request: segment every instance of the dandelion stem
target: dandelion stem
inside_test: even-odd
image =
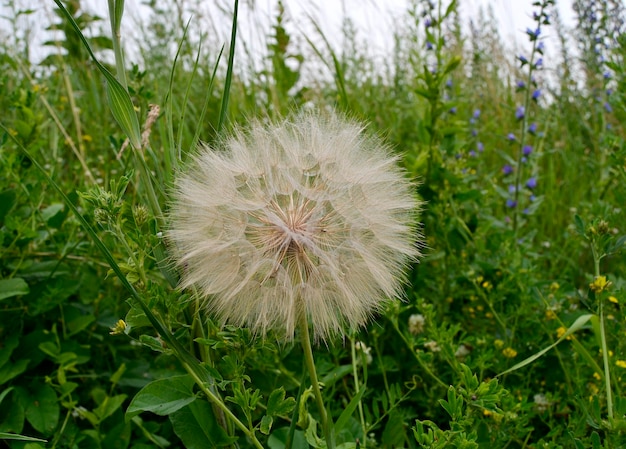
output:
[[[317,377],[310,338],[309,330],[305,312],[302,310],[299,314],[300,329],[302,334],[301,337],[301,341],[306,365],[309,372],[309,375],[320,415],[320,419],[328,449],[334,449],[334,443],[332,437],[329,420],[321,393],[320,386]]]

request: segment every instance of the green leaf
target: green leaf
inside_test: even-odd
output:
[[[237,440],[233,437],[229,437],[227,433],[219,425],[208,402],[204,401],[196,401],[168,416],[176,434],[182,441],[186,449],[203,449],[213,447],[220,447],[229,445]]]
[[[137,394],[131,402],[126,412],[126,419],[127,421],[144,411],[149,411],[161,416],[165,416],[175,412],[195,401],[196,397],[193,391],[194,380],[188,375],[180,375],[168,378],[156,380],[148,384],[141,390]]]
[[[8,337],[5,337],[2,343],[2,351],[0,351],[0,367],[4,366],[4,364],[8,362],[12,353],[17,347],[19,343],[19,339],[18,334],[15,333]]]
[[[405,437],[404,424],[402,417],[398,411],[395,409],[389,413],[389,417],[386,425],[383,431],[382,438],[382,443],[387,447],[404,447],[404,441]]]
[[[292,411],[295,405],[295,399],[291,397],[285,399],[285,391],[283,387],[278,388],[271,393],[267,403],[267,415],[276,416],[285,415]]]
[[[120,394],[112,397],[106,396],[103,402],[95,409],[93,411],[98,418],[100,422],[105,420],[106,418],[110,416],[120,407],[127,397],[128,396],[124,394]]]
[[[267,442],[267,446],[271,449],[285,449],[289,433],[289,427],[284,427],[275,430],[270,436]],[[309,449],[309,446],[304,436],[304,433],[300,430],[295,430],[293,440],[291,445],[291,449]]]
[[[36,385],[28,391],[20,388],[20,399],[23,405],[25,412],[25,417],[35,430],[45,435],[51,435],[57,426],[60,412],[60,408],[55,391],[48,385]]]
[[[16,202],[16,193],[15,189],[8,189],[0,192],[0,226],[4,221],[4,219],[8,213],[14,206]]]
[[[46,443],[48,441],[46,440],[17,434],[2,432],[0,432],[0,440],[16,440],[20,441],[37,442],[42,442]]]
[[[576,231],[580,236],[585,237],[586,232],[585,230],[585,226],[584,222],[580,216],[576,214],[574,218]]]
[[[585,325],[594,315],[592,314],[585,314],[576,319],[574,322],[566,331],[556,342],[524,360],[510,368],[495,376],[498,377],[516,370],[521,368],[531,363],[536,360],[542,356],[561,342],[569,336],[577,331]]]
[[[30,290],[28,285],[23,278],[12,278],[10,279],[4,279],[0,280],[0,300],[16,296],[19,296],[28,294]]]
[[[259,428],[260,432],[266,435],[268,435],[270,431],[273,424],[273,418],[272,416],[264,415],[261,421]]]
[[[13,363],[8,363],[4,365],[0,369],[0,385],[1,385],[16,377],[26,371],[27,366],[30,361],[29,359],[20,359]]]
[[[348,405],[337,420],[334,426],[335,434],[339,434],[346,424],[356,408],[362,397],[365,391],[365,388],[362,388],[352,399]]]

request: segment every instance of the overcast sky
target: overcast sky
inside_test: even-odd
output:
[[[359,31],[359,37],[367,41],[368,47],[372,52],[379,54],[388,54],[393,46],[393,30],[395,18],[402,16],[409,2],[405,0],[284,0],[292,22],[296,26],[308,23],[307,13],[318,20],[323,29],[325,35],[331,42],[335,36],[339,40],[341,35],[339,31],[343,17],[347,14],[353,20]],[[463,19],[476,18],[480,7],[491,6],[498,20],[501,35],[509,47],[516,48],[525,44],[528,40],[524,33],[525,28],[533,25],[531,17],[533,0],[460,0],[460,14]],[[38,44],[50,38],[43,28],[41,23],[50,23],[50,15],[55,7],[53,0],[13,0],[21,9],[34,8],[37,12],[24,20],[34,42],[34,54],[42,51],[37,49]],[[244,26],[251,20],[264,22],[275,16],[277,0],[240,0],[240,23],[241,37],[245,38],[247,30],[253,28]],[[134,22],[141,19],[145,13],[140,0],[126,0],[126,14],[124,24],[127,28],[127,32],[132,32]],[[107,18],[107,0],[82,0],[83,7]],[[573,22],[572,0],[562,0],[558,2],[560,14],[566,24],[571,26]],[[198,3],[203,5],[214,5],[216,0],[188,0],[181,3]],[[1,6],[0,10],[5,17],[9,15],[6,6]],[[224,26],[223,39],[228,38],[228,27]],[[224,5],[229,5],[231,0],[217,0]],[[249,6],[250,2],[256,4],[253,11]],[[248,39],[254,35],[254,31],[248,33]],[[5,27],[0,24],[0,32]]]

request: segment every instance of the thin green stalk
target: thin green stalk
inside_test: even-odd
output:
[[[602,353],[605,385],[607,400],[608,417],[610,421],[614,419],[612,393],[610,376],[609,353],[606,339],[603,304],[604,302],[602,295],[598,293],[598,310],[600,330],[600,336]],[[597,253],[595,246],[595,242],[592,242],[592,251],[594,259],[594,272],[596,279],[600,274],[600,261],[602,257]]]
[[[210,401],[222,411],[252,442],[254,446],[259,449],[264,449],[263,447],[256,437],[254,431],[245,426],[230,410],[205,384],[199,377],[194,369],[186,363],[182,363],[184,367]]]
[[[114,50],[117,74],[117,79],[125,90],[128,90],[126,78],[123,50],[121,44],[121,36],[120,29],[124,6],[124,0],[108,0],[109,13],[112,33],[112,41]]]
[[[611,385],[609,363],[609,355],[606,340],[604,319],[603,302],[600,298],[599,305],[600,329],[600,333],[602,352],[605,376],[605,384],[607,399],[608,417],[610,421],[613,420],[613,405]]]
[[[316,372],[307,320],[305,312],[301,311],[299,319],[300,329],[302,333],[301,340],[305,361],[310,377],[314,395],[316,400],[320,415],[321,423],[328,449],[333,449],[334,447],[330,425],[330,421],[328,417],[322,396]]]
[[[355,395],[358,395],[360,390],[360,383],[358,374],[356,354],[356,345],[354,339],[350,337],[351,349],[351,354],[353,373],[354,380],[355,386]],[[366,447],[366,425],[364,417],[363,406],[360,400],[358,404],[359,415],[361,423],[363,434],[363,441],[362,448],[365,449]]]
[[[417,354],[413,347],[413,344],[410,342],[408,340],[399,328],[396,322],[392,320],[390,320],[392,323],[394,328],[398,334],[409,348],[411,352],[422,369],[434,380],[441,386],[447,389],[449,385],[445,383],[434,374],[430,369],[420,358]]]
[[[231,34],[229,57],[222,101],[217,129],[218,133],[221,132],[226,118],[228,107],[233,71],[237,30],[238,6],[238,0],[235,0],[234,5],[233,20]]]

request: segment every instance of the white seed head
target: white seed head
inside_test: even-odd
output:
[[[308,112],[286,122],[266,125],[254,122],[247,131],[238,130],[218,148],[202,147],[187,171],[178,176],[171,206],[169,235],[175,259],[182,271],[181,288],[195,286],[203,297],[207,307],[220,321],[247,327],[264,336],[270,329],[289,339],[293,338],[299,315],[306,314],[316,340],[323,340],[361,326],[388,301],[401,295],[405,266],[419,255],[415,222],[420,204],[413,193],[414,185],[408,181],[388,148],[378,139],[363,134],[361,125],[335,115],[324,118]]]

